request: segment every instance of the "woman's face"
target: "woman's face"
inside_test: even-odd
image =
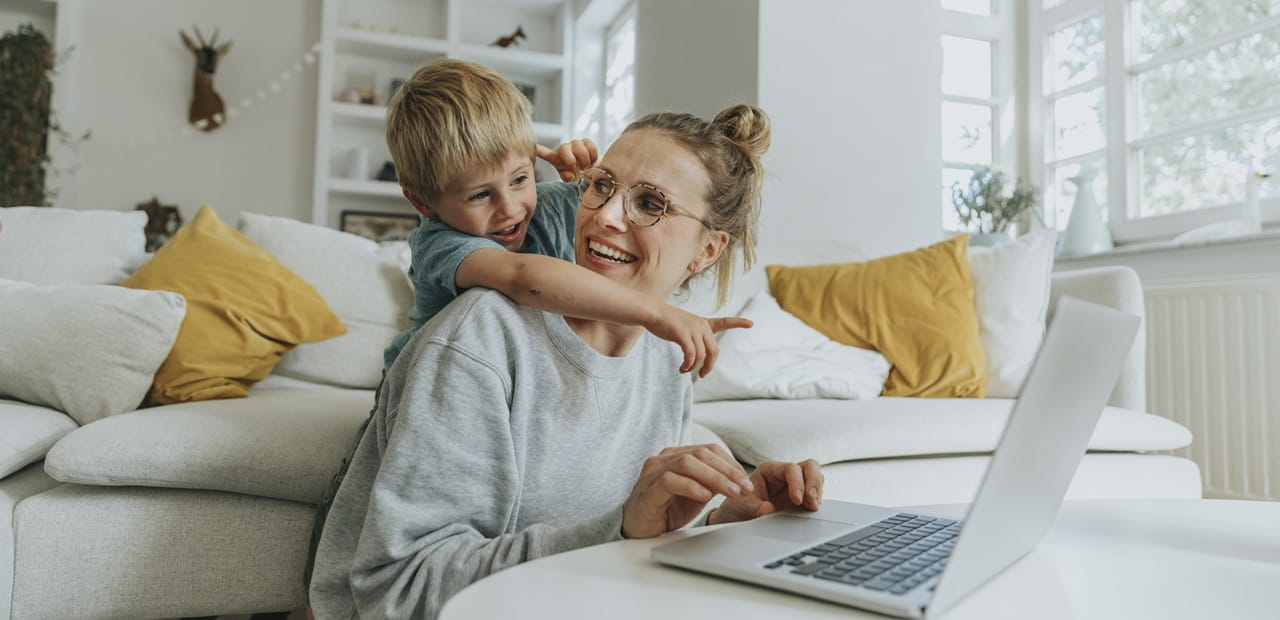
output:
[[[727,233],[707,230],[697,219],[668,213],[652,226],[643,227],[630,223],[624,208],[624,188],[637,183],[645,183],[660,188],[674,205],[699,218],[707,218],[709,207],[704,199],[709,182],[705,169],[695,156],[662,132],[651,130],[637,130],[624,133],[608,150],[598,167],[609,172],[620,185],[611,198],[598,210],[580,206],[577,213],[576,262],[631,288],[665,301],[685,279],[714,264],[728,241]]]

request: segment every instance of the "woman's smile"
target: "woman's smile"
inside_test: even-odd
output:
[[[637,260],[635,256],[603,242],[595,239],[588,240],[588,248],[591,256],[607,262],[619,264],[625,264],[633,262]]]

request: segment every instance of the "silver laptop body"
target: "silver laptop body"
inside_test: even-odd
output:
[[[817,556],[834,546],[870,533],[888,532],[882,520],[907,525],[936,518],[915,513],[907,524],[898,509],[826,500],[818,512],[787,511],[654,547],[652,557],[661,563],[776,588],[863,609],[903,617],[935,616],[958,602],[1033,549],[1041,541],[1052,524],[1111,391],[1115,386],[1140,324],[1140,318],[1066,296],[1060,300],[1035,361],[1009,417],[978,492],[963,521],[941,529],[933,527],[928,538],[953,536],[939,547],[944,555],[932,568],[940,571],[901,593],[818,577],[816,562],[832,560]],[[923,570],[910,578],[919,580],[929,571]]]

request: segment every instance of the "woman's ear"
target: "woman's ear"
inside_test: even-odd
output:
[[[688,269],[690,276],[695,275],[715,264],[719,259],[730,239],[729,233],[722,231],[710,231],[703,235],[703,244],[699,251],[689,265]]]
[[[416,210],[424,216],[430,218],[435,217],[434,211],[419,197],[407,187],[401,186],[404,197],[413,205]]]

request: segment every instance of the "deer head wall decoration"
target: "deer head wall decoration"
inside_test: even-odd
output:
[[[218,62],[229,50],[233,42],[227,41],[219,47],[216,43],[220,32],[215,28],[212,38],[207,43],[197,27],[192,25],[199,44],[195,44],[185,32],[180,30],[180,35],[185,45],[195,56],[194,86],[192,100],[189,110],[189,122],[198,129],[209,132],[221,126],[225,119],[225,109],[223,100],[214,89],[213,80]]]

